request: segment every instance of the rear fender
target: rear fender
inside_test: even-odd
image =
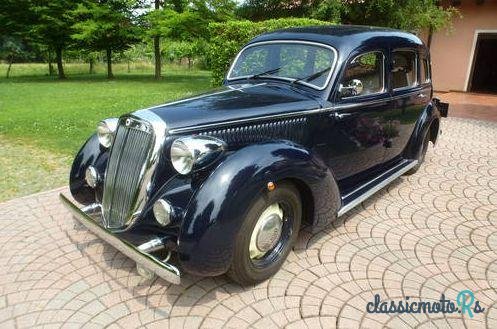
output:
[[[408,159],[417,159],[422,149],[422,144],[426,134],[430,133],[430,140],[434,143],[436,142],[438,135],[438,130],[441,114],[439,110],[436,106],[435,100],[427,105],[420,116],[416,124],[407,146],[404,153],[404,157]],[[430,126],[436,127],[436,130],[430,131]]]
[[[220,275],[228,270],[232,260],[234,241],[250,205],[262,194],[267,193],[267,183],[273,181],[278,187],[278,182],[289,178],[305,184],[312,195],[314,209],[313,220],[314,225],[323,226],[335,218],[341,203],[338,187],[332,174],[324,163],[316,156],[304,148],[286,141],[280,141],[248,146],[228,155],[203,183],[192,199],[185,213],[178,240],[178,255],[183,269],[195,275]]]

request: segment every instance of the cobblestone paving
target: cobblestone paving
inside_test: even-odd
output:
[[[10,201],[0,205],[0,327],[58,327],[62,326],[111,327],[191,328],[248,327],[269,329],[273,327],[308,328],[442,327],[497,328],[497,123],[448,118],[443,125],[444,132],[436,148],[429,151],[425,165],[415,176],[400,178],[329,228],[317,233],[302,232],[297,246],[280,272],[272,279],[254,287],[242,288],[229,282],[225,277],[211,278],[186,277],[182,285],[175,286],[159,279],[152,282],[143,281],[137,274],[133,262],[83,229],[75,229],[67,211],[62,208],[57,199],[58,190]],[[385,300],[398,300],[409,295],[411,299],[438,300],[442,292],[455,302],[458,291],[471,289],[486,311],[471,318],[457,314],[401,314],[391,315],[367,314],[366,305],[378,293]]]

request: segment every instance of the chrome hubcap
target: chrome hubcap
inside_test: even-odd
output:
[[[251,236],[249,250],[251,259],[258,259],[265,255],[269,251],[275,247],[279,240],[282,232],[283,216],[283,209],[276,203],[269,206],[260,216],[255,226]]]

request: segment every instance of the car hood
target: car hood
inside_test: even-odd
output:
[[[317,99],[303,92],[298,91],[289,86],[267,83],[256,84],[234,85],[222,87],[205,94],[157,106],[147,109],[157,115],[166,122],[168,130],[214,124],[237,120],[241,120],[265,116],[283,114],[300,110],[304,111],[321,107]]]

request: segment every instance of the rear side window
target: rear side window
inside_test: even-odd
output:
[[[430,70],[429,62],[427,58],[422,58],[420,68],[420,82],[423,83],[427,83],[431,81]]]
[[[396,89],[407,88],[415,86],[417,83],[417,59],[416,52],[407,50],[399,50],[393,52],[392,61],[393,59],[392,68],[392,80],[393,88]]]
[[[384,90],[384,56],[382,52],[378,51],[371,52],[365,53],[354,58],[348,65],[341,80],[339,93],[341,98],[357,96],[361,96],[383,92]]]

